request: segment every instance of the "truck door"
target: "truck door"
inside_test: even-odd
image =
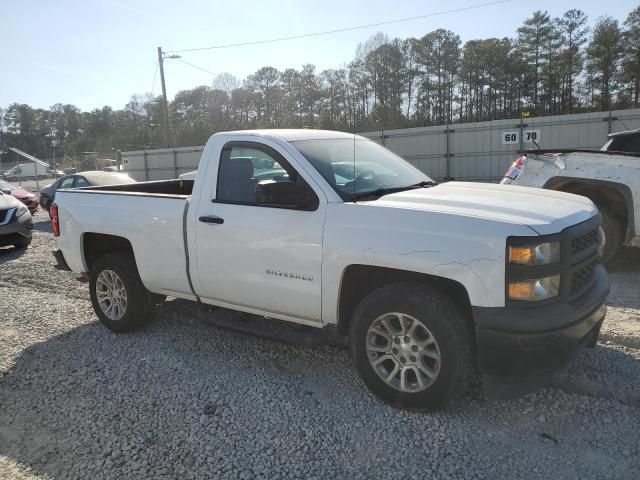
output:
[[[191,260],[194,288],[203,301],[284,319],[302,319],[311,324],[321,321],[321,283],[322,237],[326,203],[321,191],[312,189],[292,165],[292,159],[288,152],[275,144],[268,146],[262,143],[244,142],[229,142],[222,148],[216,179],[212,174],[208,178],[217,185],[203,186],[194,221],[196,259]],[[256,201],[256,186],[262,182],[302,182],[318,200],[314,210],[259,205]]]

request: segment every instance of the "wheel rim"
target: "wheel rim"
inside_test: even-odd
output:
[[[127,295],[125,286],[118,274],[111,270],[102,270],[98,276],[96,282],[96,297],[101,310],[107,318],[113,321],[120,321],[125,314],[127,306]]]
[[[441,361],[441,356],[438,344],[433,334],[422,322],[411,316],[403,313],[394,312],[382,315],[373,321],[367,332],[366,339],[367,355],[371,366],[378,376],[388,385],[399,391],[415,393],[429,388],[435,381],[439,373]]]
[[[598,254],[601,259],[603,256],[606,243],[606,233],[602,225],[601,224],[598,228],[600,237],[600,243],[598,249]]]

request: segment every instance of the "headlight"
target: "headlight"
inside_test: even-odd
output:
[[[560,275],[553,276],[537,279],[520,280],[516,282],[508,283],[508,295],[511,300],[537,301],[552,298],[559,294],[560,286]]]
[[[29,211],[27,207],[23,205],[19,206],[16,213],[16,218],[18,218],[22,216]]]
[[[525,265],[544,265],[559,262],[561,255],[560,242],[548,242],[536,245],[516,246],[510,246],[509,249],[508,259],[509,263]]]

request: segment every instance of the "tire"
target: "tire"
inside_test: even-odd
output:
[[[602,219],[602,231],[604,238],[600,248],[600,256],[603,264],[607,264],[616,254],[622,242],[623,232],[622,226],[619,221],[609,209],[605,208],[600,208]]]
[[[149,319],[153,304],[151,300],[151,295],[142,283],[133,256],[126,252],[114,252],[106,254],[95,261],[91,269],[89,285],[91,301],[95,312],[102,324],[112,331],[120,333],[137,329]],[[109,294],[109,282],[113,286]],[[126,295],[123,302],[122,292]],[[110,311],[108,306],[114,304]],[[102,303],[98,299],[99,295]]]
[[[22,248],[26,248],[31,244],[32,240],[32,239],[30,236],[29,238],[25,238],[13,244],[15,248],[22,249]]]
[[[451,403],[467,389],[471,382],[473,374],[473,334],[470,321],[453,300],[438,289],[418,284],[393,284],[373,291],[358,306],[351,321],[349,342],[353,360],[358,373],[368,388],[377,396],[394,407],[420,411],[431,411],[440,409]],[[394,330],[401,331],[396,313],[401,314],[406,327],[413,321],[419,321],[412,337],[399,335],[402,339],[381,336],[371,332],[370,328],[380,325],[384,318]],[[384,376],[402,364],[404,368],[391,380],[395,386],[384,380],[379,372],[385,370]],[[421,375],[423,387],[418,382],[417,371],[428,370],[432,373],[431,379]],[[371,352],[367,347],[372,343],[387,352]],[[419,347],[415,343],[428,343],[430,338],[435,339],[435,346]],[[374,368],[372,361],[378,360],[383,356],[393,358],[383,360]],[[399,355],[410,355],[419,348],[418,356],[404,357]],[[388,350],[396,344],[398,355]],[[403,392],[401,383],[403,374],[405,378]],[[439,353],[439,361],[431,357]],[[407,364],[399,363],[405,357]],[[384,338],[383,345],[377,343]],[[405,334],[411,329],[405,327]],[[402,342],[410,338],[411,342]]]

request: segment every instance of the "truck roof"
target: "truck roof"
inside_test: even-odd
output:
[[[268,129],[242,130],[226,132],[220,134],[228,134],[254,136],[260,136],[275,139],[275,138],[287,141],[331,139],[337,139],[344,138],[353,139],[354,134],[350,133],[336,131],[301,128],[302,129]],[[360,138],[364,138],[357,135],[355,135]]]

